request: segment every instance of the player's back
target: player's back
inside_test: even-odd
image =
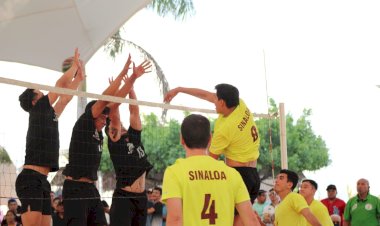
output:
[[[234,169],[227,166],[221,161],[217,161],[210,157],[201,155],[189,157],[185,159],[178,159],[175,164],[167,168],[165,174],[163,192],[163,200],[170,198],[181,198],[183,207],[183,222],[185,226],[217,225],[221,226],[233,224],[235,204],[245,201],[249,199],[248,193],[239,173]]]

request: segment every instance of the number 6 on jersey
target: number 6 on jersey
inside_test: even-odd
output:
[[[209,219],[209,223],[210,225],[214,225],[216,222],[217,217],[218,219],[218,215],[215,211],[215,200],[211,200],[211,204],[210,205],[211,194],[205,194],[204,204],[203,209],[201,215],[201,219]]]

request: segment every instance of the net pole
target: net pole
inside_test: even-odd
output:
[[[280,103],[279,105],[279,109],[280,127],[280,139],[281,157],[281,168],[284,169],[288,169],[287,150],[286,131],[286,118],[284,106],[284,103]]]

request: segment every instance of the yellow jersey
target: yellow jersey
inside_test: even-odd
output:
[[[306,221],[302,214],[300,213],[303,209],[308,208],[309,208],[307,203],[303,196],[299,194],[294,192],[290,192],[276,207],[275,212],[275,225],[278,226],[306,226]]]
[[[318,220],[321,224],[323,226],[333,226],[333,223],[330,216],[327,208],[324,204],[317,200],[313,200],[313,202],[309,205],[310,210],[313,214]],[[311,224],[307,222],[307,225],[310,226]]]
[[[259,149],[260,139],[257,127],[253,119],[253,115],[241,98],[239,104],[231,114],[226,117],[220,114],[215,123],[213,136],[209,150],[212,154],[218,155],[223,154],[227,158],[235,161],[244,162],[254,161],[258,159],[259,155]]]
[[[216,160],[209,156],[203,155],[199,155],[177,160],[173,165],[168,167],[165,171],[162,190],[162,199],[165,203],[169,198],[178,198],[182,199],[183,215],[183,226],[204,226],[208,225],[223,226],[232,226],[234,218],[234,210],[235,204],[250,200],[249,194],[243,181],[239,173],[233,168],[226,166],[224,162]]]

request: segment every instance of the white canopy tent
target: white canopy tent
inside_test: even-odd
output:
[[[81,58],[84,62],[88,62],[98,49],[102,47],[109,38],[129,19],[137,12],[148,5],[152,0],[2,0],[0,3],[0,61],[6,61],[32,65],[57,71],[61,71],[61,65],[64,59],[73,55],[75,47],[79,48]],[[0,164],[0,191],[0,197],[16,197],[14,189],[14,185],[16,177],[16,169],[13,165],[7,168],[5,164]],[[0,206],[6,203],[7,199],[0,198]],[[8,84],[17,85],[17,81],[13,81]],[[3,78],[0,74],[0,81],[9,79]]]
[[[143,8],[151,2],[151,0],[36,0],[5,0],[0,2],[0,60],[27,64],[60,71],[62,61],[73,54],[74,48],[78,47],[83,61],[87,62],[100,47],[130,18],[138,11]]]

